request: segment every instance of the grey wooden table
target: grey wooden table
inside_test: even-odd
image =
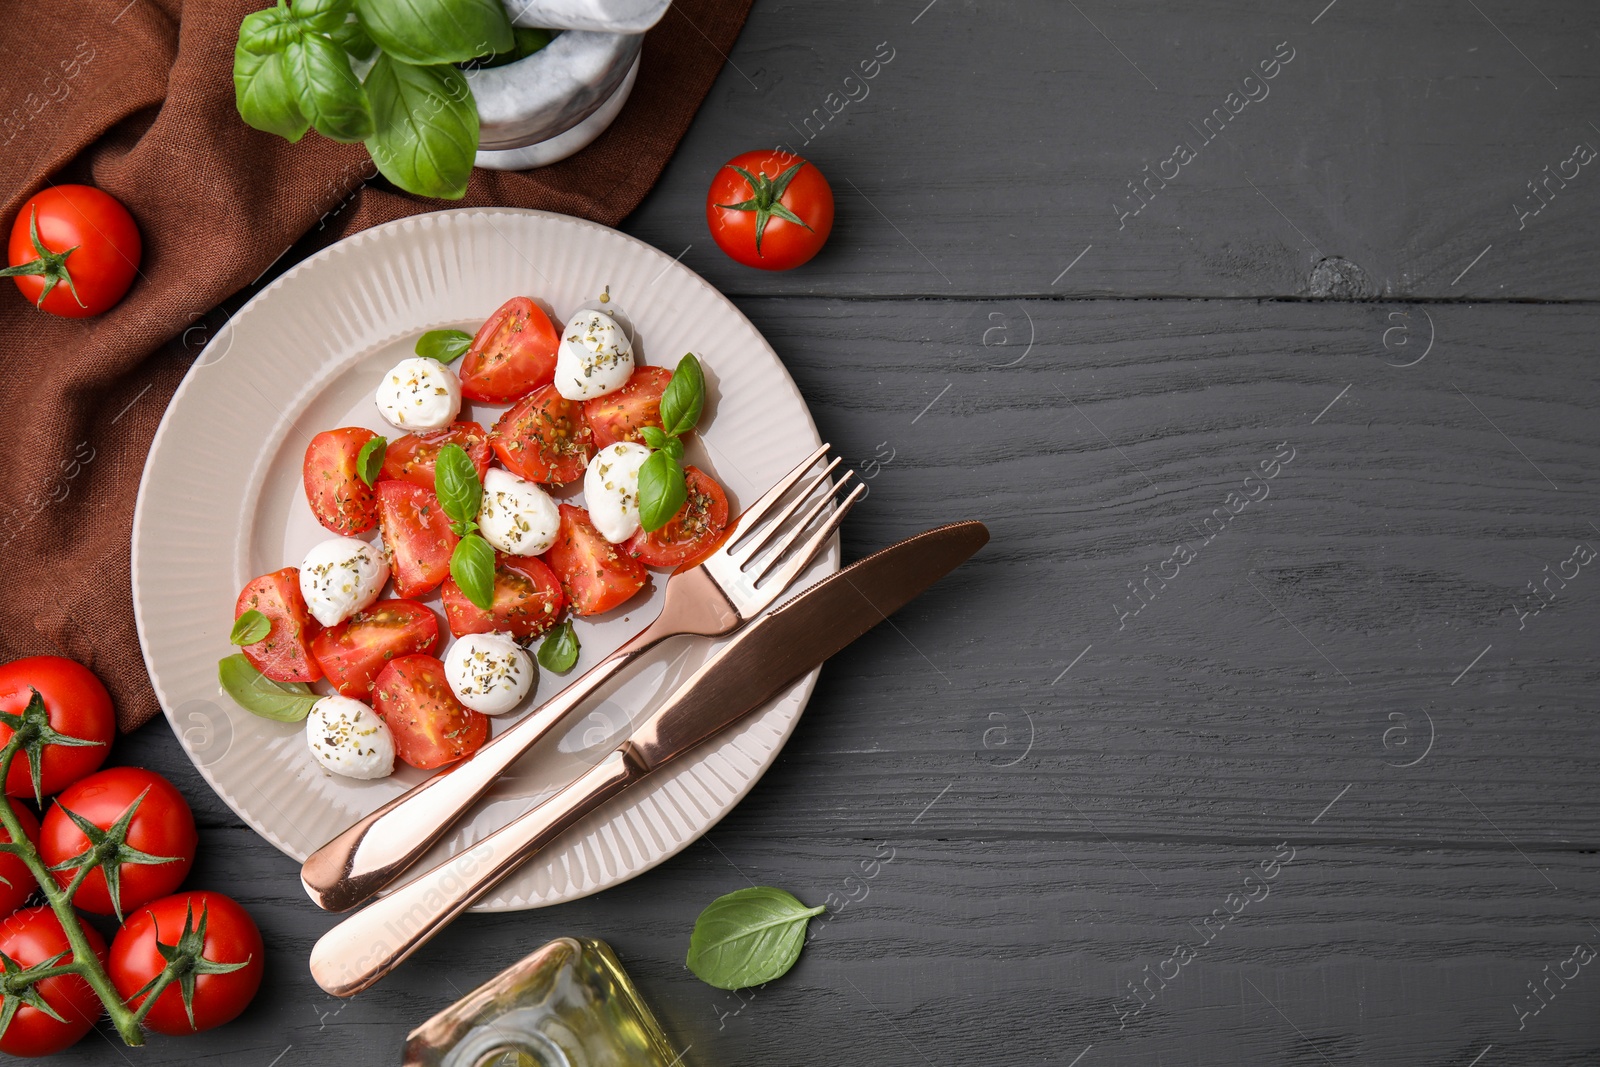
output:
[[[124,742],[117,758],[163,769],[195,800],[206,843],[193,881],[237,895],[262,922],[270,952],[266,993],[241,1021],[213,1034],[126,1053],[92,1037],[63,1063],[393,1064],[407,1029],[553,935],[594,934],[616,946],[689,1064],[1316,1064],[1557,1065],[1599,1061],[1600,792],[1594,785],[1600,609],[1600,364],[1600,172],[1600,14],[1586,2],[1295,0],[1291,4],[914,0],[849,5],[760,0],[718,84],[657,190],[626,226],[728,292],[781,352],[823,430],[872,487],[845,531],[849,557],[949,518],[982,517],[995,537],[975,561],[832,662],[784,755],[740,809],[674,861],[603,895],[542,912],[465,919],[379,988],[346,1003],[321,994],[304,969],[309,946],[331,923],[300,895],[294,868],[214,799],[160,723]],[[840,217],[828,249],[804,270],[769,276],[737,267],[707,237],[700,204],[716,164],[744,149],[783,143],[819,164],[835,185]],[[754,881],[835,905],[790,976],[742,996],[704,987],[682,965],[692,919],[712,897]]]

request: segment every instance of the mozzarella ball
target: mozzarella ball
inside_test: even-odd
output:
[[[639,470],[650,454],[650,449],[636,443],[620,442],[600,450],[588,464],[584,481],[584,500],[594,526],[610,543],[620,543],[627,540],[640,526],[638,496]]]
[[[499,468],[491,468],[484,477],[481,508],[477,521],[483,537],[496,548],[507,553],[526,556],[542,554],[554,544],[559,528],[559,509],[542,487]]]
[[[355,538],[332,538],[319,543],[308,552],[299,570],[300,590],[310,612],[324,626],[331,626],[343,621],[377,600],[389,576],[389,566],[381,550],[369,543]]]
[[[564,329],[558,352],[554,383],[557,392],[568,400],[585,400],[615,392],[624,386],[633,372],[634,364],[631,343],[618,323],[603,312],[586,309],[573,316]]]
[[[314,704],[306,720],[307,742],[314,759],[329,772],[357,779],[374,779],[388,776],[393,771],[395,756],[394,740],[388,726],[366,703],[341,696],[328,696]]]
[[[385,375],[377,390],[376,403],[383,418],[394,426],[411,431],[447,428],[456,418],[461,408],[461,387],[459,378],[450,368],[432,359],[414,357],[405,359]]]
[[[488,715],[498,715],[516,709],[531,691],[536,679],[536,669],[530,654],[508,636],[500,633],[465,634],[452,644],[445,658],[445,672],[448,683],[460,702],[470,709]]]

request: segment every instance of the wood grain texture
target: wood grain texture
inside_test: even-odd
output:
[[[1266,6],[1233,1],[981,4],[968,0],[894,0],[836,9],[815,3],[759,3],[673,167],[625,226],[736,294],[1218,295],[1593,299],[1600,291],[1589,265],[1600,230],[1600,177],[1594,165],[1564,164],[1579,143],[1598,149],[1595,14],[1577,3],[1302,1]],[[807,270],[772,277],[738,268],[715,251],[702,218],[705,192],[715,165],[744,150],[784,144],[819,164],[834,186],[840,212],[831,244]],[[1293,58],[1264,83],[1258,77],[1284,42]],[[1180,142],[1195,151],[1189,163],[1165,164]]]

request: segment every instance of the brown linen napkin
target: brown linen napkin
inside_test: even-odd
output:
[[[745,19],[751,0],[677,0],[645,40],[637,86],[613,127],[570,160],[528,173],[475,172],[463,202],[434,201],[361,185],[371,166],[362,146],[337,144],[310,133],[296,146],[245,126],[235,111],[230,68],[239,21],[267,0],[77,0],[70,4],[9,4],[0,40],[0,150],[0,221],[6,234],[22,202],[49,183],[97,185],[122,201],[138,220],[145,247],[140,276],[123,302],[99,318],[70,321],[38,313],[7,280],[0,287],[0,535],[5,577],[0,603],[0,660],[46,652],[67,655],[92,667],[112,690],[122,731],[138,727],[160,711],[143,665],[131,604],[129,531],[138,482],[155,427],[178,382],[206,339],[206,313],[259,277],[308,231],[318,230],[317,244],[407,215],[453,206],[507,205],[554,210],[614,225],[634,208],[658,177],[715,78]]]

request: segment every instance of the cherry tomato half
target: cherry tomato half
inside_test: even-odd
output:
[[[303,464],[303,482],[308,502],[319,523],[334,534],[351,536],[370,530],[376,521],[377,513],[373,488],[358,476],[358,458],[363,448],[377,436],[369,429],[358,427],[347,427],[317,433],[308,447]]]
[[[242,647],[241,651],[251,663],[269,679],[282,682],[310,682],[322,678],[322,670],[310,653],[310,640],[317,626],[311,617],[300,588],[298,568],[288,567],[254,579],[242,590],[235,607],[235,619],[253,609],[269,619],[270,628],[266,636],[256,643]]]
[[[435,657],[419,654],[393,659],[378,675],[373,688],[373,708],[393,732],[396,753],[404,763],[427,771],[461,759],[475,753],[487,740],[489,729],[487,717],[462,705],[449,687],[443,663]]]
[[[560,527],[556,541],[543,557],[560,581],[561,586],[576,615],[584,616],[602,613],[623,604],[649,583],[648,573],[640,562],[623,551],[621,546],[611,544],[593,525],[586,510],[566,504],[560,504]]]
[[[513,401],[552,381],[554,376],[560,339],[558,330],[545,313],[529,297],[512,297],[494,313],[477,332],[461,362],[459,373],[463,398],[500,404]]]
[[[417,653],[436,654],[440,644],[440,629],[437,615],[425,605],[410,600],[380,600],[343,622],[323,630],[312,640],[313,653],[329,680],[342,696],[364,701],[370,698],[373,681],[386,663],[397,657]]]

